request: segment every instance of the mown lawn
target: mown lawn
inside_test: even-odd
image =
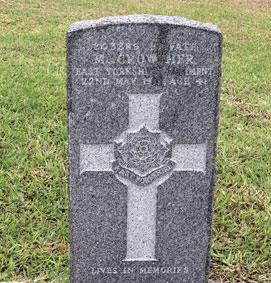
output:
[[[166,0],[79,0],[0,0],[0,166],[0,281],[21,280],[28,282],[68,282],[69,274],[68,192],[67,179],[67,150],[68,140],[67,133],[65,51],[65,34],[69,25],[73,22],[85,19],[93,19],[110,15],[138,14],[142,13],[176,15],[204,22],[212,22],[218,25],[224,35],[223,54],[223,78],[221,94],[217,165],[218,177],[215,196],[216,206],[213,222],[213,242],[211,256],[211,277],[212,281],[231,282],[271,282],[271,88],[271,0],[226,0],[222,1],[214,0],[190,1]]]

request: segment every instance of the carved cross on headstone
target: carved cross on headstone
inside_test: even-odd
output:
[[[80,173],[82,174],[87,171],[107,171],[114,172],[116,177],[128,187],[127,222],[127,252],[125,261],[155,261],[156,225],[156,217],[157,187],[169,178],[173,171],[200,171],[205,173],[207,143],[197,144],[176,144],[164,133],[159,129],[159,114],[160,100],[162,93],[142,94],[128,94],[129,98],[129,126],[128,130],[117,137],[114,144],[80,144]]]

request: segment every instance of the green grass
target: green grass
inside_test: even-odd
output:
[[[0,0],[0,142],[0,281],[19,280],[29,280],[26,282],[68,282],[69,272],[69,251],[67,173],[67,124],[65,79],[65,33],[69,24],[76,21],[113,15],[141,13],[177,15],[204,22],[213,22],[219,26],[224,35],[223,66],[223,78],[221,96],[217,162],[218,178],[215,197],[216,207],[213,222],[213,242],[211,256],[211,277],[212,281],[233,282],[271,282],[271,121],[271,5],[269,0],[224,1],[134,0],[82,0],[39,1],[35,0]]]

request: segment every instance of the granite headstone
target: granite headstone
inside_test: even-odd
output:
[[[215,160],[221,68],[222,36],[216,25],[200,23],[177,17],[142,15],[132,15],[72,23],[67,33],[67,80],[69,127],[69,179],[71,253],[71,280],[75,283],[151,282],[155,283],[178,282],[191,282],[202,283],[208,281],[209,257],[215,176]]]

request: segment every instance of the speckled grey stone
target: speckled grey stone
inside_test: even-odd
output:
[[[141,15],[110,17],[93,21],[85,21],[72,24],[67,33],[67,80],[69,127],[69,162],[70,166],[69,181],[71,253],[71,279],[73,283],[86,283],[142,282],[146,283],[189,282],[201,283],[208,282],[214,183],[216,178],[215,169],[215,157],[221,68],[222,36],[216,25],[200,23],[177,17]]]

